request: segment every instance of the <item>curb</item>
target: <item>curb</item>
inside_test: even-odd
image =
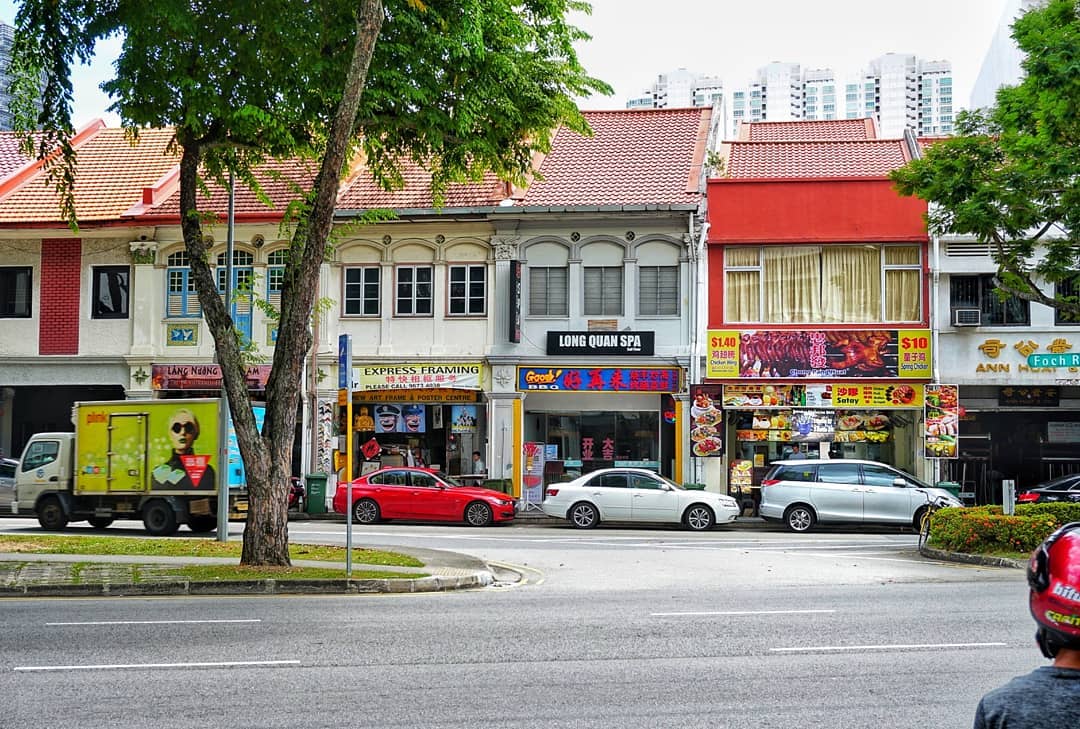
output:
[[[141,583],[95,583],[75,585],[53,584],[0,587],[0,597],[136,597],[159,596],[339,594],[343,595],[387,593],[424,593],[483,587],[496,582],[491,571],[478,571],[474,574],[462,576],[430,576],[412,579],[310,580],[263,580],[204,582],[182,580]]]
[[[1027,562],[1009,558],[946,551],[924,546],[919,551],[922,556],[936,560],[995,567],[1026,569]]]

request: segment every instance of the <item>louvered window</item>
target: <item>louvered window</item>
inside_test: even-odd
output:
[[[166,316],[170,318],[192,318],[201,316],[201,309],[196,292],[193,278],[190,271],[187,251],[181,251],[169,255],[167,259],[167,289]]]
[[[398,316],[431,316],[433,312],[433,268],[429,266],[399,266],[396,273],[397,277],[396,304],[395,313]]]
[[[267,258],[268,265],[267,276],[267,302],[280,313],[281,305],[281,296],[285,273],[285,266],[288,261],[289,249],[280,249],[269,254]]]
[[[604,267],[584,267],[584,315],[623,315],[623,268],[616,266],[606,266]]]
[[[254,256],[250,251],[233,250],[233,280],[231,289],[232,307],[229,307],[229,302],[225,302],[234,319],[238,318],[249,319],[252,311],[252,298],[254,282],[254,272],[253,268]],[[218,255],[216,272],[218,292],[224,297],[226,280],[228,269],[226,265],[227,259],[225,252]]]
[[[534,316],[568,316],[568,269],[564,267],[529,267],[529,315]]]
[[[353,267],[345,269],[344,310],[344,316],[380,316],[380,268],[376,266],[369,267]]]
[[[486,312],[486,267],[482,265],[458,265],[449,267],[449,306],[448,315],[453,316],[483,316]]]
[[[639,316],[674,316],[679,314],[679,271],[678,266],[640,266],[639,271]]]

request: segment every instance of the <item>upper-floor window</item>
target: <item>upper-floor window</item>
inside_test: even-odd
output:
[[[975,308],[980,310],[982,325],[999,326],[1030,325],[1030,303],[1011,294],[1002,299],[995,290],[993,273],[984,275],[962,276],[954,275],[950,277],[950,300],[951,308]]]
[[[129,314],[129,294],[130,270],[128,266],[96,266],[91,269],[92,283],[92,291],[91,314],[93,319],[127,319]]]
[[[584,268],[584,314],[605,316],[614,315],[623,315],[623,268],[619,266],[594,266]]]
[[[286,247],[272,252],[267,257],[267,302],[280,312],[282,292],[286,266],[289,256],[289,251]]]
[[[922,317],[922,272],[920,247],[903,245],[839,245],[825,246],[800,245],[796,246],[730,247],[725,250],[725,322],[800,323],[920,322]]]
[[[364,267],[350,267],[345,269],[344,290],[344,314],[348,316],[380,316],[380,266],[366,266]]]
[[[431,316],[433,312],[432,304],[433,300],[433,267],[429,265],[418,265],[414,266],[399,266],[396,270],[397,277],[395,314],[399,316]]]
[[[193,278],[189,266],[190,262],[186,251],[179,251],[168,255],[167,260],[167,287],[166,316],[178,318],[183,317],[201,317],[201,310]]]
[[[558,267],[539,267],[529,266],[529,314],[533,316],[568,316],[568,268],[564,266]]]
[[[486,312],[486,266],[482,264],[449,266],[449,303],[448,316],[483,316]]]
[[[0,267],[0,317],[11,318],[29,318],[31,314],[32,268],[28,267]]]
[[[1080,287],[1076,277],[1062,281],[1055,284],[1055,297],[1061,299],[1077,303],[1080,299]],[[1080,326],[1080,316],[1063,311],[1059,309],[1055,309],[1055,325]]]
[[[254,273],[253,269],[254,257],[251,252],[239,250],[233,250],[233,280],[230,293],[235,297],[238,292],[246,296],[251,295],[254,282]],[[216,274],[218,291],[224,296],[228,271],[226,253],[222,253],[217,256]]]
[[[670,315],[674,316],[679,314],[679,266],[638,266],[638,314],[642,316],[659,316]]]

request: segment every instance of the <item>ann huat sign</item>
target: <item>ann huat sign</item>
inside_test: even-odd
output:
[[[648,331],[637,332],[629,331],[602,332],[594,331],[549,331],[547,337],[547,346],[546,353],[550,355],[573,356],[652,356],[654,352],[654,332]]]

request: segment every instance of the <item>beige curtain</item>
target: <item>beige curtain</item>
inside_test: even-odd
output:
[[[880,320],[882,308],[881,281],[881,249],[876,246],[825,246],[822,255],[822,321],[832,323],[851,323],[874,322]]]
[[[917,268],[903,270],[885,270],[885,320],[892,322],[916,322],[921,320],[921,271]],[[919,246],[885,246],[884,251],[885,265],[908,265],[917,266],[921,263]]]
[[[817,246],[799,245],[795,246],[769,246],[764,248],[764,285],[765,311],[762,320],[771,323],[808,322],[820,320],[821,304],[821,248]]]
[[[760,285],[760,270],[726,271],[724,295],[725,299],[725,322],[761,322],[759,301]],[[725,267],[759,266],[759,247],[735,247],[726,249],[724,253]]]

